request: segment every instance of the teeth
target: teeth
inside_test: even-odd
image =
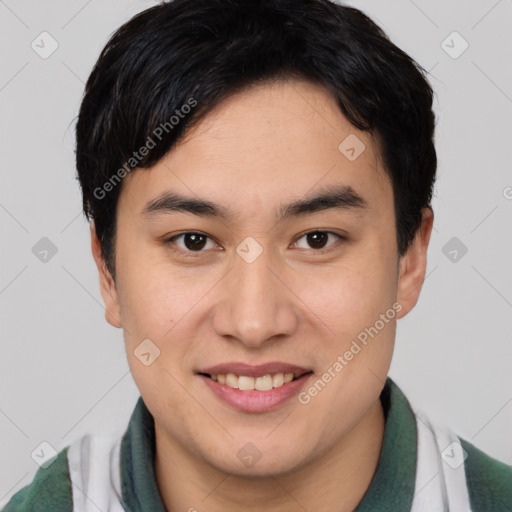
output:
[[[274,388],[277,387],[282,386],[284,383],[284,374],[282,373],[278,374],[275,374],[272,378],[272,385]]]
[[[265,391],[270,390],[274,387],[273,384],[273,380],[271,375],[264,375],[266,376],[261,376],[255,379],[255,382],[254,389],[261,391]]]
[[[255,382],[255,381],[254,377],[245,376],[241,376],[239,377],[238,378],[238,389],[243,390],[254,390]]]
[[[299,376],[292,373],[279,373],[271,375],[270,374],[262,376],[256,378],[248,376],[239,376],[229,373],[231,374],[224,374],[210,375],[213,380],[232,388],[239,389],[244,391],[249,390],[267,391],[281,386],[292,381],[294,378]]]
[[[230,387],[234,388],[238,388],[238,380],[239,380],[237,376],[233,374],[227,374],[225,384]]]

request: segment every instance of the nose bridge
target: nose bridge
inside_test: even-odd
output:
[[[216,327],[218,334],[233,336],[248,346],[255,347],[278,335],[290,334],[294,330],[295,317],[291,294],[276,275],[276,262],[272,261],[271,252],[263,249],[260,245],[256,246],[254,239],[242,242],[237,249],[237,254],[233,260],[230,283]]]

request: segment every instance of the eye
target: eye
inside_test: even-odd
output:
[[[166,245],[170,244],[176,246],[181,251],[190,253],[193,252],[204,252],[203,249],[210,249],[218,246],[209,236],[199,232],[185,232],[170,238],[164,241]],[[346,238],[333,232],[315,230],[304,234],[293,244],[300,248],[320,250],[331,247],[333,241],[328,246],[329,236],[334,237],[340,240],[346,240]],[[299,242],[304,239],[310,247],[300,247]],[[210,247],[207,246],[210,242]]]
[[[202,252],[202,249],[207,248],[213,248],[217,245],[208,236],[202,233],[198,232],[186,232],[181,234],[180,234],[166,240],[165,241],[165,245],[170,244],[178,246],[182,251],[191,252]],[[214,247],[206,247],[208,244],[209,240]],[[177,243],[179,239],[181,239],[181,243]]]
[[[324,249],[328,247],[327,243],[329,239],[329,234],[341,240],[346,240],[346,238],[342,236],[332,232],[315,230],[316,231],[311,231],[305,234],[301,237],[295,242],[296,246],[300,240],[305,239],[307,244],[309,244],[312,249],[319,250]],[[300,247],[304,248],[308,249],[308,247]]]

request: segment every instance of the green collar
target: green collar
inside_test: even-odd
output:
[[[416,445],[417,435],[414,414],[406,398],[396,384],[388,377],[380,397],[386,419],[386,423],[382,449],[377,468],[369,487],[355,511],[364,512],[379,510],[379,512],[410,510],[414,492],[416,465]],[[149,510],[153,512],[166,512],[157,484],[154,470],[155,442],[154,419],[140,396],[122,440],[121,451],[121,479],[122,497],[121,502],[127,512],[141,512]]]
[[[416,424],[414,414],[407,399],[395,383],[388,377],[380,397],[386,419],[384,438],[378,465],[369,487],[358,506],[354,512],[365,512],[374,511],[385,512],[410,511],[414,493],[416,475],[417,441]]]

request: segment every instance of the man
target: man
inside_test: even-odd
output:
[[[397,320],[413,310],[422,289],[433,216],[430,204],[436,169],[432,91],[421,69],[360,11],[322,0],[177,0],[144,11],[119,29],[108,42],[88,79],[77,125],[77,165],[85,213],[91,221],[91,241],[108,323],[123,329],[129,366],[141,395],[122,439],[87,435],[62,451],[49,467],[40,470],[32,483],[15,495],[4,510],[221,511],[363,511],[512,510],[512,470],[452,433],[432,426],[425,416],[414,412],[399,388],[387,376],[392,356]]]

